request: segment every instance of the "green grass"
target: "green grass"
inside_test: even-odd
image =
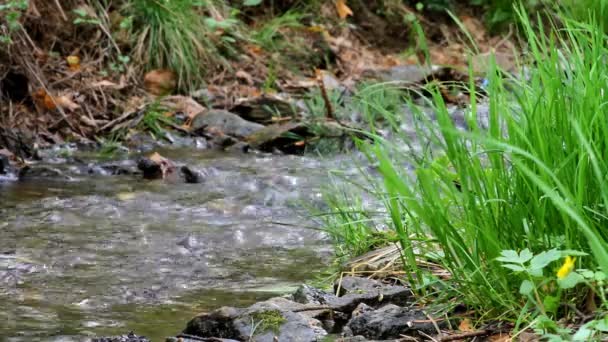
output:
[[[210,70],[219,66],[228,66],[224,56],[235,52],[234,46],[240,23],[226,14],[227,10],[223,1],[214,1],[174,0],[170,1],[156,0],[132,0],[128,11],[134,18],[134,26],[138,28],[136,33],[137,43],[134,49],[134,61],[145,61],[144,65],[149,69],[160,68],[167,68],[173,70],[178,76],[178,85],[179,89],[193,90],[202,85],[205,77]],[[220,13],[225,16],[223,20],[219,20],[213,17],[210,13]]]
[[[488,124],[487,128],[477,125],[476,114],[482,100],[476,96],[476,86],[473,82],[468,87],[472,95],[466,117],[470,129],[466,132],[455,128],[448,106],[436,88],[429,103],[437,114],[434,122],[416,107],[412,107],[418,135],[425,143],[422,150],[415,153],[405,148],[412,138],[398,126],[406,120],[401,112],[386,111],[386,104],[373,106],[397,134],[388,141],[371,132],[372,142],[359,141],[359,147],[376,167],[379,175],[370,192],[385,209],[384,217],[402,245],[410,282],[420,290],[426,283],[424,271],[416,266],[416,256],[430,258],[451,272],[452,276],[449,286],[453,294],[481,316],[513,321],[520,327],[529,324],[545,334],[558,335],[568,333],[546,323],[569,317],[566,309],[546,310],[551,302],[581,305],[589,288],[603,294],[603,283],[587,282],[572,289],[556,290],[556,272],[562,261],[553,259],[530,279],[539,284],[533,298],[522,287],[522,275],[496,260],[506,250],[521,251],[528,248],[534,255],[552,250],[588,252],[588,256],[577,257],[576,267],[608,273],[608,232],[605,228],[608,224],[608,95],[604,94],[608,83],[608,47],[602,25],[590,20],[582,22],[563,18],[560,30],[554,27],[548,32],[537,33],[525,15],[520,17],[533,68],[518,77],[506,78],[494,67],[489,73]],[[329,228],[344,227],[344,236],[353,232],[364,239],[370,228],[360,227],[367,216],[356,211],[357,215],[343,215],[351,209],[345,204],[339,210],[330,199],[337,222]],[[606,301],[601,296],[596,301],[599,316],[606,312]],[[350,237],[341,242],[342,246],[358,239]],[[361,102],[373,103],[363,96]]]
[[[273,18],[263,23],[258,29],[254,31],[251,37],[253,41],[257,43],[259,46],[268,51],[275,52],[283,49],[289,40],[285,33],[285,29],[294,29],[304,27],[301,23],[303,16],[299,11],[291,10],[279,16]]]

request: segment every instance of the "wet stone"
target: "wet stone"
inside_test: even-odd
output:
[[[400,305],[407,305],[414,298],[410,288],[403,286],[384,284],[378,281],[370,279],[354,277],[343,277],[341,281],[337,281],[335,285],[336,290],[341,296],[328,301],[328,304],[339,311],[346,312],[350,312],[362,303],[375,307],[389,303]]]
[[[193,120],[191,126],[191,131],[195,133],[204,133],[216,135],[226,135],[238,138],[243,138],[263,128],[263,125],[253,122],[248,121],[233,113],[223,110],[211,110],[207,112],[198,114]]]
[[[182,166],[181,169],[180,169],[186,183],[200,183],[204,180],[204,176],[202,172],[193,169],[187,166]]]
[[[10,165],[8,157],[2,154],[0,154],[0,174],[3,175],[8,173],[9,171]]]
[[[292,298],[295,302],[303,304],[309,304],[324,305],[332,301],[336,301],[336,296],[332,294],[315,288],[304,284],[300,286],[292,296]]]
[[[58,169],[48,166],[26,166],[19,170],[18,176],[19,180],[41,179],[62,180],[70,180],[71,178]]]
[[[360,335],[367,338],[378,339],[383,339],[398,338],[403,335],[416,337],[421,332],[430,335],[436,334],[437,332],[433,324],[421,310],[398,306],[391,304],[386,305],[376,310],[374,310],[362,303],[355,311],[351,320],[347,323],[347,327],[353,335]]]

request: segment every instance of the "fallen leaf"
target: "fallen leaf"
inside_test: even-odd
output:
[[[254,83],[252,76],[248,73],[243,70],[238,70],[235,74],[236,77],[245,81],[249,85],[253,85]]]
[[[159,164],[165,160],[166,160],[165,158],[161,156],[158,152],[155,152],[148,157],[151,161],[152,161],[158,164]]]
[[[177,85],[176,76],[174,72],[170,70],[161,69],[157,69],[149,72],[145,74],[144,79],[144,86],[146,90],[150,93],[154,95],[161,96],[170,94],[174,92]]]
[[[66,61],[71,71],[76,72],[80,70],[80,58],[77,56],[72,55],[67,57],[66,56]]]
[[[185,114],[187,118],[191,119],[201,112],[205,111],[205,108],[191,97],[179,95],[167,97],[161,102],[163,106],[175,112],[181,112]]]
[[[91,83],[91,87],[108,88],[119,90],[124,88],[126,85],[125,79],[122,76],[119,84],[118,84],[114,82],[106,80],[102,80],[100,81]]]
[[[346,5],[346,0],[336,0],[335,3],[336,9],[340,18],[340,19],[344,19],[348,16],[352,16],[353,14],[352,10]]]
[[[72,100],[72,96],[67,95],[63,95],[55,98],[55,102],[57,106],[68,110],[73,111],[80,108],[80,106]]]
[[[459,325],[458,330],[464,332],[469,332],[474,331],[470,319],[466,318],[462,320]]]

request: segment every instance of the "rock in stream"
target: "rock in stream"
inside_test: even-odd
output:
[[[261,342],[286,341],[295,341],[306,342],[323,341],[329,334],[340,335],[352,341],[361,341],[398,339],[402,336],[420,337],[419,331],[429,335],[436,334],[435,326],[424,312],[413,304],[412,292],[407,286],[386,284],[375,280],[352,277],[345,277],[335,284],[336,295],[303,284],[293,295],[273,298],[255,304],[247,308],[222,307],[209,313],[200,315],[191,320],[180,335],[166,341],[175,342],[181,338],[228,339],[244,341],[252,340]],[[445,324],[438,324],[443,328]]]

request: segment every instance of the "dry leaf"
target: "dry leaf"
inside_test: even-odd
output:
[[[148,157],[148,158],[155,163],[159,164],[165,160],[165,158],[161,156],[158,152],[155,152]]]
[[[170,94],[175,91],[177,85],[176,76],[174,72],[170,70],[157,69],[149,72],[144,76],[144,86],[146,90],[150,93],[154,95],[161,96]]]
[[[459,325],[458,330],[464,332],[469,332],[474,331],[470,319],[466,318],[462,320]]]
[[[66,61],[71,71],[76,72],[80,70],[80,58],[77,56],[72,55],[67,57],[66,56]]]
[[[180,95],[176,95],[165,98],[162,102],[162,105],[167,108],[175,112],[181,112],[185,114],[187,118],[191,119],[201,112],[205,111],[205,107],[204,107],[192,98],[190,97]]]
[[[352,10],[346,5],[346,0],[336,0],[335,3],[336,9],[340,18],[340,19],[344,19],[348,16],[352,16],[353,14]]]
[[[66,95],[61,95],[63,96],[56,97],[55,100],[56,105],[62,108],[62,109],[66,109],[72,111],[73,111],[80,108],[80,106],[72,100],[72,96]]]
[[[239,79],[245,80],[247,84],[251,86],[254,85],[254,82],[252,77],[251,74],[250,74],[243,70],[238,70],[235,74],[235,76]]]

